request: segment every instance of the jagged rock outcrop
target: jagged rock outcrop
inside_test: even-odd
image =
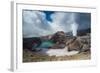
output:
[[[55,45],[54,45],[50,48],[55,49],[63,49],[66,45],[68,47],[68,51],[76,50],[81,52],[82,51],[90,51],[90,46],[91,48],[90,44],[91,44],[90,40],[90,36],[88,32],[88,35],[80,36],[75,36],[77,37],[73,36],[70,36],[63,32],[63,31],[59,31],[53,35],[52,34],[52,38],[49,40],[53,40],[51,41],[55,42]]]
[[[68,40],[66,43],[66,44],[68,47],[68,51],[76,50],[81,52],[84,51],[90,51],[90,46],[91,48],[90,43],[91,45],[90,40],[90,36],[86,35],[85,36],[81,36],[80,38],[80,36],[74,37],[73,38]]]
[[[51,48],[56,49],[60,49],[65,47],[66,46],[66,42],[67,38],[65,33],[63,31],[59,31],[53,35],[50,40],[51,40],[56,44],[51,47]]]

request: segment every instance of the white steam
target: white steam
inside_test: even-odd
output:
[[[72,24],[71,22],[71,28],[73,36],[77,36],[78,24],[77,24],[75,19],[77,19],[77,14],[73,13],[71,16],[71,20]]]
[[[71,23],[72,32],[73,36],[77,36],[77,34],[78,24],[77,23],[73,23],[72,25]]]

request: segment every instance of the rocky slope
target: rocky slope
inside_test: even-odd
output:
[[[61,49],[65,47],[66,46],[68,46],[68,51],[76,50],[81,52],[82,51],[89,51],[90,49],[90,44],[91,44],[90,40],[91,42],[90,37],[90,33],[85,34],[87,35],[81,36],[74,36],[76,37],[68,35],[61,31],[60,31],[56,33],[51,37],[50,41],[51,40],[55,42],[55,45],[50,48],[56,49],[59,48]]]
[[[35,51],[35,49],[39,47],[40,45],[41,47],[41,44],[45,41],[50,41],[54,43],[55,44],[51,46],[47,45],[46,44],[46,48],[48,46],[49,49],[62,49],[66,47],[67,46],[68,47],[68,51],[76,50],[81,52],[84,51],[90,51],[91,44],[90,46],[91,42],[90,38],[91,40],[90,33],[86,33],[85,35],[81,36],[75,36],[69,35],[63,32],[64,31],[59,31],[55,33],[56,34],[46,36],[38,37],[28,38],[24,38],[23,41],[23,48],[25,48]],[[42,46],[41,50],[43,48]]]
[[[76,37],[63,32],[64,31],[60,31],[56,32],[57,33],[51,35],[38,37],[28,38],[24,38],[23,41],[23,62],[33,62],[48,61],[56,61],[71,60],[86,60],[91,59],[91,50],[90,52],[91,44],[91,37],[90,33],[85,33],[83,36],[83,33],[77,36]],[[67,55],[61,56],[55,57],[57,56],[50,56],[43,54],[39,53],[39,51],[42,51],[40,49],[37,51],[36,52],[37,48],[38,47],[45,41],[49,41],[49,40],[53,42],[55,44],[50,47],[50,45],[48,49],[55,49],[64,50],[62,49],[66,47],[67,45],[69,53],[71,51],[79,51],[79,53],[74,55],[69,56]],[[43,49],[42,47],[41,49]]]

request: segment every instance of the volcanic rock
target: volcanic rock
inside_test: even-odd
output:
[[[51,47],[51,48],[55,49],[59,48],[60,49],[65,47],[66,46],[66,42],[67,38],[65,33],[63,31],[59,31],[53,35],[50,40],[51,40],[56,44]]]
[[[76,38],[78,37],[72,37],[74,38],[70,39],[66,42],[66,44],[68,47],[68,51],[70,51],[75,50],[80,51],[82,47],[82,45],[81,41]]]
[[[35,50],[34,48],[35,48],[41,45],[42,42],[40,38],[38,37],[33,37],[31,38],[23,38],[23,47],[24,49]]]
[[[91,45],[90,40],[90,36],[88,35],[84,35],[86,36],[81,36],[73,37],[73,38],[68,40],[66,43],[66,44],[68,47],[68,51],[76,50],[81,52],[84,51],[82,52],[86,51],[90,51],[90,43]]]

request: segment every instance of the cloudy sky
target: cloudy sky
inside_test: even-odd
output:
[[[32,37],[36,37],[48,35],[54,33],[58,31],[71,32],[74,28],[74,31],[78,29],[79,30],[81,30],[86,29],[92,27],[90,26],[91,24],[91,14],[89,13],[83,13],[67,12],[63,12],[47,11],[41,11],[27,10],[23,10],[22,17],[23,29],[22,27],[23,31],[23,37],[25,38]]]

